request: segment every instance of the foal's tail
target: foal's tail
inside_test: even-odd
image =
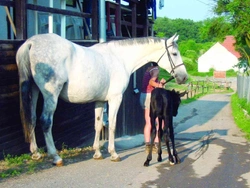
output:
[[[16,56],[16,61],[18,69],[19,77],[19,83],[20,103],[20,114],[24,133],[26,142],[30,142],[30,137],[31,131],[34,131],[34,128],[31,122],[31,112],[32,104],[31,100],[32,92],[32,84],[33,80],[30,67],[30,62],[29,51],[31,47],[31,44],[26,42],[18,49]]]

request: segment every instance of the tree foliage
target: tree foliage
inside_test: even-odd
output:
[[[249,68],[250,63],[249,59],[250,55],[250,26],[249,22],[250,18],[250,0],[216,0],[217,4],[214,8],[215,14],[216,12],[219,16],[224,18],[224,22],[220,24],[222,28],[211,27],[217,35],[223,35],[223,34],[227,29],[228,28],[223,28],[223,23],[228,24],[231,26],[230,31],[232,32],[236,39],[236,46],[237,48],[240,52],[244,59],[239,65],[239,67],[245,66],[246,68],[245,70],[246,72]],[[247,66],[244,65],[247,61]]]
[[[171,19],[164,17],[165,18],[158,17],[160,18],[157,18],[154,24],[154,31],[156,32],[156,36],[161,37],[166,37],[168,38],[172,36],[176,33],[178,33],[180,36],[179,41],[186,41],[190,39],[192,39],[196,42],[205,42],[204,40],[200,38],[199,31],[200,27],[202,26],[202,22],[195,22],[189,19]]]
[[[227,35],[234,35],[234,31],[230,22],[228,21],[227,21],[226,17],[222,16],[218,17],[217,17],[209,19],[203,21],[203,24],[201,28],[200,29],[200,35],[203,40],[210,39],[210,41],[218,41],[222,42]]]

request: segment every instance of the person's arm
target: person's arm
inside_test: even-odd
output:
[[[163,77],[160,81],[160,82],[162,85],[166,84],[166,81]]]
[[[150,85],[156,88],[158,87],[162,88],[163,86],[164,85],[160,82],[155,81],[157,80],[159,74],[159,70],[155,69],[157,70],[153,70],[149,73],[151,74],[151,78],[149,82]]]

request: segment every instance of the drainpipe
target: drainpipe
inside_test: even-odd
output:
[[[61,15],[61,37],[66,38],[66,16],[65,15]],[[61,0],[60,5],[61,3],[60,7],[61,5],[61,9],[66,10],[66,0]]]
[[[106,42],[106,18],[105,14],[106,10],[105,9],[105,0],[99,0],[99,43]]]
[[[49,13],[48,20],[48,33],[53,33],[53,14],[51,13]],[[49,7],[52,8],[53,8],[53,0],[49,0]]]
[[[106,42],[106,15],[105,4],[105,0],[99,0],[99,43],[101,43]],[[103,113],[103,128],[106,127],[106,129],[107,129],[109,125],[108,116],[108,104],[109,103],[105,102]],[[106,139],[107,136],[105,134],[105,139],[103,135],[102,138],[102,140]],[[104,132],[107,132],[103,129],[102,128],[102,133],[104,136]]]

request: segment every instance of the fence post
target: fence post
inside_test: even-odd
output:
[[[237,77],[237,93],[239,98],[243,97],[242,96],[241,93],[242,95],[242,76],[238,74]]]
[[[250,90],[249,92],[250,88],[250,78],[248,75],[247,80],[247,84],[246,82],[247,86],[246,95],[247,103],[249,103],[250,99]]]
[[[191,82],[191,99],[193,96],[193,82]]]
[[[243,88],[242,97],[245,98],[246,98],[246,94],[247,84],[246,85],[247,80],[245,76],[243,78]]]

